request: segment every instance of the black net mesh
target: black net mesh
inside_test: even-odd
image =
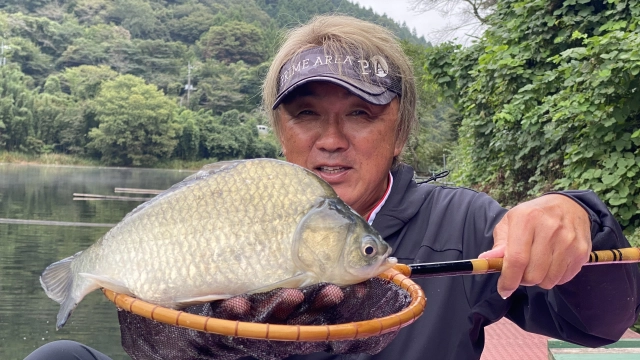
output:
[[[299,289],[276,289],[270,292],[238,296],[230,299],[188,307],[185,311],[199,315],[223,319],[276,324],[301,325],[329,325],[368,320],[393,314],[408,306],[411,300],[407,292],[393,283],[379,278],[374,278],[364,282],[342,288],[326,283],[314,285]],[[218,359],[229,360],[250,357],[261,359],[282,359],[289,356],[323,351],[336,354],[378,353],[396,337],[397,331],[363,339],[319,342],[262,340],[212,334],[157,322],[126,311],[119,311],[123,349],[135,360],[161,359],[166,360],[201,360]]]

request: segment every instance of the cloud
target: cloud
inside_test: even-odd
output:
[[[451,23],[455,21],[455,19],[446,18],[437,11],[429,11],[424,13],[420,13],[410,10],[410,4],[409,0],[348,0],[354,3],[356,3],[365,8],[370,8],[376,13],[380,15],[385,14],[400,24],[405,21],[410,30],[415,28],[418,36],[424,36],[426,40],[432,43],[437,43],[441,41],[441,35],[437,32],[444,29]],[[458,31],[452,37],[458,37],[457,42],[466,42],[468,39],[464,31]]]

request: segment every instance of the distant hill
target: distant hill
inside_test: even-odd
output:
[[[417,57],[416,68],[421,71],[424,61],[420,55],[429,45],[423,37],[417,37],[406,26],[345,0],[2,0],[0,5],[0,150],[35,154],[61,153],[96,159],[107,165],[148,166],[174,159],[186,161],[216,160],[278,156],[278,146],[274,135],[260,135],[257,127],[268,122],[260,109],[262,81],[285,30],[305,22],[317,14],[340,13],[375,22],[392,30]]]
[[[345,0],[291,0],[287,1],[269,0],[5,0],[0,3],[0,35],[9,48],[4,53],[8,61],[19,63],[23,72],[41,85],[50,74],[81,65],[106,65],[120,73],[140,76],[158,85],[170,93],[179,82],[183,86],[188,62],[203,62],[215,60],[228,64],[242,61],[252,67],[269,60],[275,50],[282,30],[305,22],[317,14],[340,13],[375,22],[392,30],[399,38],[421,45],[428,45],[423,37],[418,37],[405,24],[399,25],[391,19]]]

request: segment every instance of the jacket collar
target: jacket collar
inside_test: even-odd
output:
[[[417,185],[414,180],[414,169],[410,166],[405,164],[401,164],[391,172],[394,180],[388,198],[376,216],[372,225],[380,234],[385,239],[399,230],[403,228],[408,221],[415,216],[424,202],[425,194],[420,192]]]

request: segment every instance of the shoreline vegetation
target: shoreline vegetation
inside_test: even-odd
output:
[[[119,166],[109,166],[104,164],[98,160],[86,158],[74,155],[52,153],[35,155],[18,152],[0,151],[0,164],[48,165],[59,166],[77,166],[100,167],[129,168],[139,168],[141,167]],[[205,165],[218,161],[214,159],[203,159],[196,161],[187,161],[175,159],[165,161],[160,161],[150,168],[154,169],[177,170],[182,170],[197,171]]]

